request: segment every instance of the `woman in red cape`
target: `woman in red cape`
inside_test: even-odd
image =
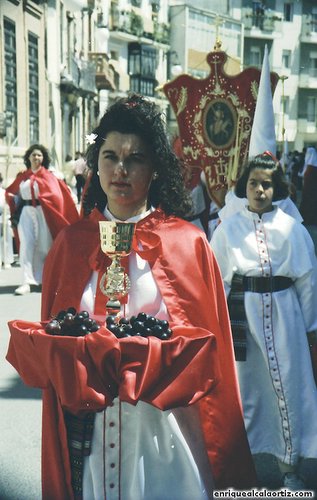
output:
[[[86,311],[104,326],[107,299],[100,291],[99,282],[110,261],[100,248],[99,221],[109,220],[136,224],[131,254],[122,261],[131,279],[131,288],[120,313],[128,319],[141,312],[169,322],[173,333],[169,341],[153,337],[132,336],[119,339],[103,326],[96,332],[83,337],[51,336],[44,333],[42,325],[16,321],[10,323],[11,337],[8,358],[27,384],[43,387],[43,451],[42,470],[44,499],[92,498],[131,499],[207,500],[212,498],[214,488],[248,488],[255,485],[255,473],[246,437],[237,382],[225,295],[217,264],[204,234],[182,218],[190,211],[190,198],[184,187],[178,162],[169,145],[161,115],[154,104],[138,95],[130,95],[111,106],[90,138],[92,142],[87,153],[87,161],[93,173],[84,200],[85,217],[59,234],[46,260],[43,287],[42,319],[47,320],[69,306]]]
[[[13,182],[6,190],[6,197],[14,217],[15,207],[21,212],[17,227],[19,242],[19,254],[22,273],[22,285],[15,290],[15,295],[23,295],[30,292],[32,285],[41,285],[44,262],[53,240],[61,229],[67,225],[77,221],[79,217],[77,209],[70,192],[65,183],[57,178],[53,173],[48,170],[50,160],[47,149],[38,143],[29,147],[24,156],[24,162],[27,168],[24,172],[20,173]],[[14,201],[19,200],[18,205]]]

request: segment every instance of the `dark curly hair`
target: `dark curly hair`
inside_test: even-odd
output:
[[[24,163],[28,169],[32,166],[30,162],[29,157],[34,150],[37,149],[41,151],[43,155],[43,159],[42,164],[47,170],[48,168],[51,160],[47,149],[42,145],[38,144],[32,144],[27,150],[24,155],[23,159]]]
[[[129,96],[118,100],[106,111],[93,133],[97,135],[95,142],[88,147],[86,154],[87,165],[91,170],[91,178],[83,202],[84,215],[88,215],[95,206],[102,212],[107,202],[107,197],[101,187],[97,173],[99,151],[107,134],[113,131],[125,134],[136,134],[149,146],[154,169],[158,173],[158,177],[152,181],[149,191],[148,198],[149,205],[162,208],[167,215],[176,215],[183,218],[190,213],[192,206],[190,195],[185,186],[181,170],[180,162],[173,151],[166,132],[161,112],[157,106],[151,101],[138,94],[130,94]]]
[[[256,156],[247,162],[244,167],[242,174],[238,180],[235,187],[235,193],[238,198],[246,198],[246,187],[251,172],[255,169],[266,169],[272,171],[273,191],[273,201],[284,199],[288,197],[290,193],[288,184],[284,176],[283,170],[279,162],[271,153],[267,152]]]

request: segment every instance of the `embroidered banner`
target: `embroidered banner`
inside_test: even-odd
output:
[[[177,119],[185,164],[193,169],[202,168],[205,172],[209,194],[213,199],[217,198],[216,191],[222,191],[238,178],[240,167],[247,158],[251,131],[256,102],[261,71],[252,67],[248,68],[236,75],[229,75],[224,72],[224,65],[227,59],[227,54],[221,50],[207,54],[207,61],[211,69],[209,76],[204,79],[198,79],[186,74],[182,74],[164,85],[163,90],[173,109]],[[271,71],[272,96],[275,89],[279,76]]]

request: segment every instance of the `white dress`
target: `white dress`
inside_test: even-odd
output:
[[[41,205],[34,206],[27,206],[23,207],[18,226],[18,231],[20,242],[20,263],[23,277],[22,284],[33,284],[37,285],[42,283],[42,277],[44,262],[53,240],[47,224],[45,218]],[[20,183],[20,193],[23,200],[31,200],[31,186],[30,179]],[[35,180],[34,185],[34,191],[36,200],[39,194],[38,184]]]
[[[247,360],[237,362],[237,366],[247,432],[252,453],[270,453],[286,464],[296,464],[299,457],[317,458],[317,391],[312,371],[309,348],[305,332],[317,330],[317,279],[316,260],[313,243],[307,231],[301,224],[278,208],[260,217],[245,208],[238,213],[224,220],[215,231],[211,243],[221,270],[228,295],[233,273],[249,276],[285,276],[294,279],[294,285],[285,290],[265,294],[245,292],[244,297],[245,308],[249,329],[247,336]]]
[[[161,500],[207,500],[211,498],[213,485],[208,458],[206,452],[197,410],[195,406],[162,411],[149,404],[139,401],[136,406],[123,402],[116,398],[111,406],[104,411],[96,414],[92,443],[92,451],[89,457],[85,457],[83,480],[83,500],[90,500]],[[142,311],[162,319],[169,319],[167,309],[154,280],[148,263],[133,251],[129,257],[129,276],[133,285],[123,315],[127,317]],[[101,320],[93,315],[95,294],[98,275],[94,271],[85,289],[81,303],[81,308],[88,311],[92,317]],[[146,216],[148,212],[128,220],[133,223]],[[115,219],[106,209],[106,218]]]

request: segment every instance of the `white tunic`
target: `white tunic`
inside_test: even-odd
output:
[[[246,292],[244,296],[246,313],[249,329],[247,336],[247,362],[237,362],[238,374],[243,404],[246,427],[252,453],[271,453],[286,464],[296,464],[299,457],[317,458],[317,392],[312,370],[306,332],[317,329],[317,269],[313,243],[307,231],[301,224],[278,208],[260,216],[245,209],[223,221],[216,230],[211,241],[211,245],[218,261],[228,295],[233,274],[236,273],[248,276],[284,276],[292,278],[295,282],[293,286],[285,290],[265,294]]]
[[[52,244],[52,237],[50,232],[41,206],[24,206],[20,218],[18,226],[18,231],[20,242],[20,250],[19,255],[23,278],[22,279],[22,284],[33,284],[37,285],[42,283],[42,277],[44,262],[48,252]],[[31,182],[29,178],[25,181],[22,181],[20,185],[20,193],[23,200],[31,200]],[[35,180],[34,185],[34,191],[36,200],[39,194],[38,184]]]
[[[237,212],[241,210],[249,204],[247,198],[240,198],[235,195],[234,190],[230,189],[226,194],[225,199],[225,204],[223,208],[219,212],[219,219],[223,220],[233,215]],[[275,201],[273,203],[274,207],[276,205],[286,213],[290,215],[300,222],[304,221],[298,209],[293,201],[288,196],[287,198]]]
[[[209,462],[205,448],[198,412],[195,406],[162,411],[149,404],[139,401],[136,406],[123,402],[116,398],[111,406],[104,411],[96,414],[91,453],[84,461],[83,500],[100,500],[106,498],[110,500],[209,500],[213,486]],[[132,286],[123,315],[128,318],[142,311],[162,319],[169,319],[166,306],[157,287],[148,263],[133,251],[129,257],[129,275]],[[84,291],[80,308],[87,310],[93,318],[94,300],[98,274],[94,272]],[[134,223],[149,213],[128,220]],[[113,218],[110,212],[106,211],[107,219]]]

